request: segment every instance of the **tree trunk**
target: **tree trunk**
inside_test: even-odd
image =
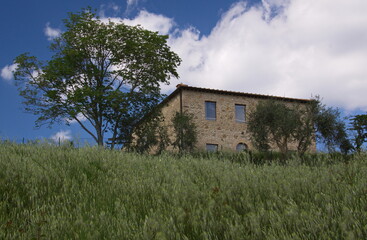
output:
[[[103,142],[103,138],[98,138],[98,143],[97,141],[98,145],[99,146],[103,146],[104,145]]]
[[[97,136],[97,142],[98,146],[103,146],[104,144],[103,139],[104,141],[103,131],[102,133],[102,128],[101,126],[97,126],[96,128]]]

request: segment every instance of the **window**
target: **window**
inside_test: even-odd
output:
[[[214,152],[218,151],[218,144],[206,144],[206,150],[209,152]]]
[[[237,152],[241,152],[247,150],[248,149],[247,145],[243,143],[239,143],[238,145],[237,143],[236,150]]]
[[[236,122],[245,122],[246,106],[244,105],[235,104],[235,116]]]
[[[216,120],[216,102],[214,102],[206,101],[205,104],[205,109],[206,119],[209,120]]]

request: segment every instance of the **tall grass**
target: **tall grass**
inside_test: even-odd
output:
[[[89,148],[78,149],[7,144],[0,144],[0,239],[367,239],[367,156],[363,154],[354,157],[347,162],[335,161],[324,156],[312,156],[318,161],[329,161],[329,164],[307,165],[297,158],[285,165],[273,163],[258,165],[243,161],[239,163],[224,160],[223,156],[218,155],[193,157],[189,156],[174,157],[170,155],[152,156]]]

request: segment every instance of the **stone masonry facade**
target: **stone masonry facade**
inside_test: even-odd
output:
[[[182,84],[179,84],[174,92],[167,97],[161,104],[162,109],[162,113],[165,119],[166,124],[170,123],[172,118],[176,112],[186,112],[193,115],[193,119],[197,129],[198,140],[195,149],[204,151],[208,149],[208,145],[216,147],[220,151],[234,151],[238,148],[239,144],[250,150],[254,148],[251,142],[251,136],[247,129],[247,124],[246,120],[248,113],[255,109],[258,102],[266,99],[281,100],[287,102],[287,104],[307,104],[310,100],[278,97],[263,95],[235,92],[193,87]],[[216,106],[216,116],[215,120],[207,120],[206,115],[205,102],[214,102]],[[245,106],[245,122],[240,122],[236,121],[235,116],[235,105]],[[311,153],[316,151],[316,144],[314,141],[310,148]],[[172,136],[173,130],[169,126],[168,131],[169,136]],[[291,143],[290,150],[296,150],[296,145]],[[271,150],[278,150],[274,144]]]

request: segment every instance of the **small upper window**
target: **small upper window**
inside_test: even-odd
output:
[[[238,145],[237,143],[236,150],[238,152],[244,151],[248,149],[247,145],[243,143],[239,143]]]
[[[246,110],[246,106],[244,105],[235,104],[235,116],[236,122],[245,122],[246,118],[245,119]]]
[[[206,144],[206,150],[209,152],[214,152],[218,151],[218,144]]]
[[[206,101],[205,104],[205,109],[206,119],[209,120],[216,120],[216,102],[214,102]]]

